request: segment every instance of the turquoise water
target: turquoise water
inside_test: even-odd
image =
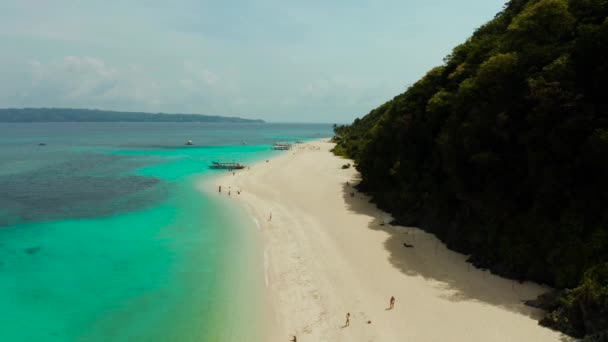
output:
[[[199,191],[200,184],[217,173],[206,168],[212,160],[251,162],[272,156],[269,146],[275,140],[302,140],[330,136],[330,125],[280,125],[117,123],[49,123],[43,124],[0,124],[0,341],[199,341],[260,340],[263,333],[258,317],[263,310],[262,298],[256,298],[257,288],[262,286],[258,270],[260,256],[254,245],[256,227],[239,210],[212,195]],[[194,147],[183,146],[185,140],[194,140]]]

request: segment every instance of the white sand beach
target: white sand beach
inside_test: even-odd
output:
[[[390,216],[369,203],[369,199],[345,183],[356,184],[358,175],[354,168],[342,169],[341,165],[353,162],[335,156],[329,151],[334,145],[320,140],[298,145],[294,149],[266,162],[256,164],[247,169],[220,177],[212,186],[223,185],[222,196],[227,196],[228,186],[235,205],[244,205],[259,225],[264,251],[265,277],[271,309],[270,341],[289,341],[295,334],[298,341],[417,341],[564,341],[571,340],[561,334],[537,325],[540,312],[523,304],[522,300],[534,298],[547,289],[528,282],[522,284],[495,276],[486,271],[477,270],[465,261],[466,256],[450,251],[432,235],[415,228],[388,225]],[[396,297],[395,309],[388,310],[390,296]],[[344,328],[346,312],[351,313],[350,326]],[[404,247],[404,242],[414,247]]]

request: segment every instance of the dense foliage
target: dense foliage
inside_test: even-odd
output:
[[[189,114],[171,114],[157,113],[157,114],[137,112],[124,112],[82,109],[56,108],[25,108],[21,109],[0,109],[0,122],[237,122],[241,123],[254,122],[262,123],[262,120],[251,120],[234,117],[211,116],[207,115]]]
[[[597,334],[608,327],[608,110],[605,83],[608,79],[608,0],[511,0],[494,19],[478,29],[470,39],[455,48],[443,65],[433,69],[405,92],[350,125],[336,128],[336,153],[353,157],[363,178],[361,189],[371,194],[379,206],[391,212],[402,224],[417,225],[435,233],[453,249],[469,254],[473,263],[510,277],[540,281],[566,290],[543,323],[560,328],[573,335]]]

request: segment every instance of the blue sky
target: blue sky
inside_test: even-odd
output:
[[[285,122],[350,122],[402,92],[432,67],[440,64],[453,47],[467,39],[475,29],[492,18],[503,7],[505,0],[376,0],[295,1],[285,0],[230,1],[180,0],[167,1],[151,0],[128,1],[123,0],[85,1],[81,0],[1,0],[0,5],[0,107],[70,107],[136,111],[192,113],[238,116]]]

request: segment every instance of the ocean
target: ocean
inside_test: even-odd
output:
[[[0,341],[258,341],[264,334],[264,307],[262,266],[255,225],[242,210],[202,187],[212,186],[212,177],[223,171],[211,170],[207,166],[215,160],[250,164],[282,152],[270,151],[270,145],[276,141],[310,140],[332,136],[330,124],[95,123],[30,123],[26,124],[0,124]],[[194,146],[184,145],[190,139]]]

